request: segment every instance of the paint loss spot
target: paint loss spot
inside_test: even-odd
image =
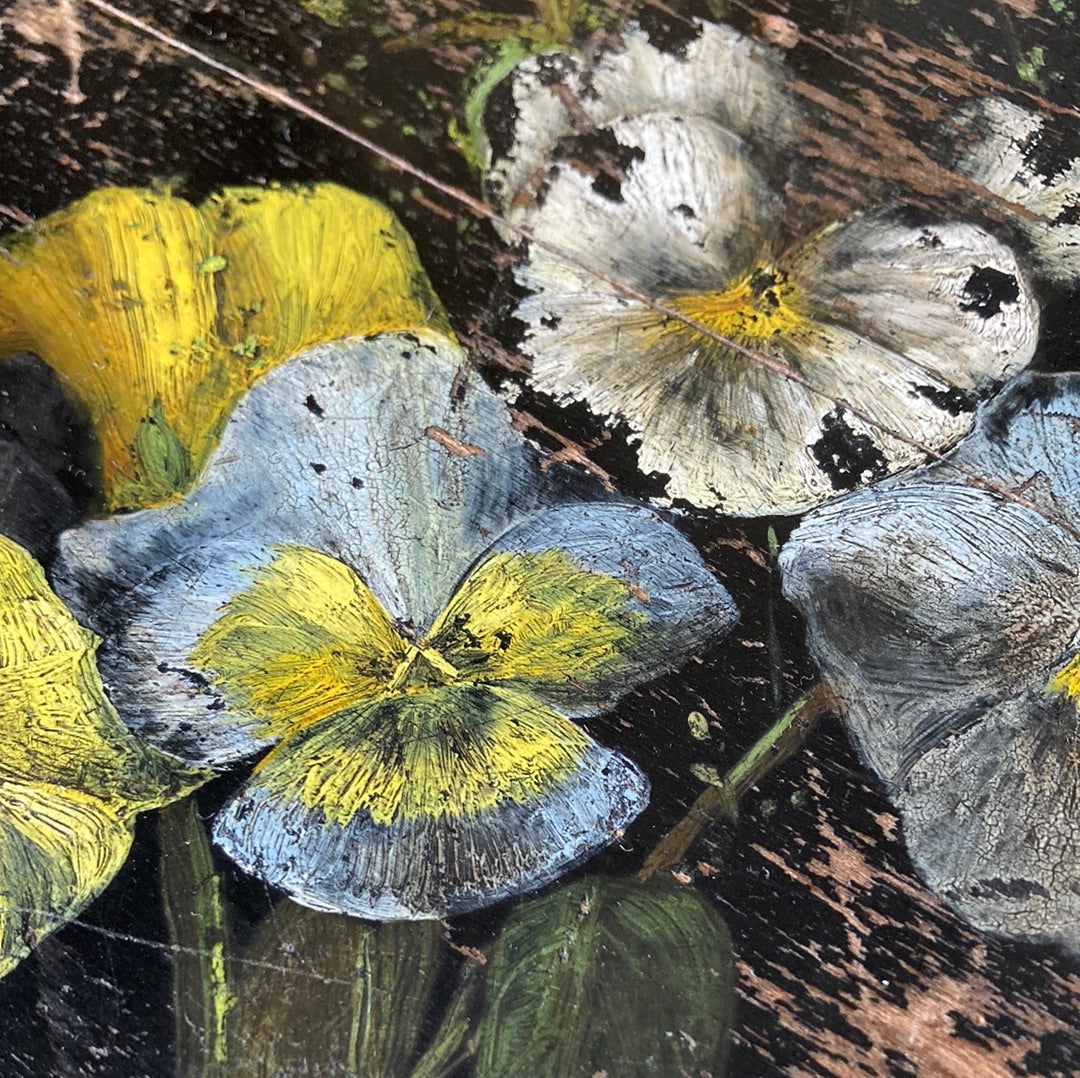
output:
[[[999,878],[978,880],[971,890],[976,897],[995,896],[1003,896],[1010,899],[1023,900],[1034,897],[1051,898],[1050,894],[1045,887],[1038,882],[1026,879],[1017,878],[1006,880]]]
[[[913,385],[914,392],[928,401],[936,407],[950,415],[956,417],[973,412],[977,403],[975,396],[971,393],[954,386],[944,389],[928,385]]]
[[[822,437],[810,447],[813,456],[835,490],[850,490],[862,484],[882,479],[888,474],[888,464],[884,455],[871,437],[852,428],[846,420],[842,408],[838,407],[821,418]]]
[[[963,293],[966,298],[958,305],[962,311],[975,313],[985,319],[1001,313],[1003,305],[1014,303],[1018,300],[1020,293],[1019,283],[1013,275],[1005,273],[992,267],[973,267],[973,272],[964,286]]]
[[[690,45],[699,37],[702,31],[702,25],[693,21],[675,16],[669,9],[644,5],[638,15],[638,21],[648,37],[650,44],[659,50],[681,60],[685,59]]]
[[[634,163],[644,158],[644,152],[640,147],[623,145],[609,127],[596,132],[591,132],[586,136],[574,136],[564,139],[560,145],[561,152],[569,163],[583,175],[590,177],[593,190],[601,197],[617,203],[623,202],[622,186]]]

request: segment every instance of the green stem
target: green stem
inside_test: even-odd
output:
[[[783,651],[777,630],[775,613],[777,599],[778,557],[780,545],[774,527],[770,525],[767,532],[768,554],[768,588],[766,600],[766,641],[769,664],[769,675],[773,706],[779,707],[783,694]]]
[[[822,685],[817,685],[793,704],[745,754],[718,783],[708,786],[699,796],[683,818],[660,841],[646,858],[637,878],[645,881],[659,871],[680,864],[693,843],[708,826],[718,818],[737,819],[739,801],[744,794],[800,748],[813,724],[821,715],[833,708],[832,697]]]
[[[226,971],[227,929],[219,879],[214,869],[209,840],[194,799],[190,798],[166,807],[158,816],[163,905],[173,950],[173,1003],[176,1026],[176,1073],[182,1076],[198,1074],[204,1078],[228,1078],[226,1019],[230,1003]]]
[[[487,142],[483,119],[487,101],[493,89],[523,60],[530,55],[530,50],[526,43],[515,37],[501,43],[494,56],[482,62],[475,70],[471,77],[464,106],[464,129],[452,128],[450,134],[462,150],[468,163],[479,172],[487,166],[485,149]]]
[[[476,1046],[471,1036],[472,1018],[477,1012],[482,981],[477,965],[470,961],[464,967],[458,986],[434,1038],[410,1073],[409,1078],[439,1078],[454,1071],[475,1054]]]

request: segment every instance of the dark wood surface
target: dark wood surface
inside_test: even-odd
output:
[[[919,883],[905,855],[898,819],[833,718],[825,718],[798,752],[745,796],[738,821],[712,825],[675,871],[714,902],[731,928],[739,978],[729,1074],[1048,1076],[1080,1073],[1080,965],[1062,952],[987,937],[967,927]],[[169,183],[193,201],[228,183],[331,179],[386,200],[403,218],[457,329],[492,380],[513,382],[520,372],[507,276],[510,259],[490,228],[464,206],[316,122],[76,0],[44,4],[24,0],[0,6],[0,128],[4,147],[0,207],[4,226],[22,225],[103,184]],[[995,92],[1023,101],[1047,118],[1056,152],[1067,158],[1077,130],[1078,35],[1064,16],[1080,8],[1037,0],[800,0],[759,6],[713,0],[713,4],[653,3],[639,14],[676,36],[689,14],[723,18],[785,44],[806,109],[807,140],[789,194],[791,234],[894,195],[958,215],[970,202],[965,183],[935,161],[934,143],[966,97]],[[266,0],[125,0],[124,8],[172,36],[279,89],[475,198],[478,183],[445,133],[480,47],[446,42],[406,52],[387,52],[379,43],[474,6],[452,0],[347,2],[348,24],[335,27],[296,4]],[[641,691],[591,729],[643,764],[654,783],[653,806],[601,867],[630,872],[700,794],[691,763],[727,768],[814,679],[795,614],[783,604],[768,552],[768,525],[783,539],[791,520],[740,522],[700,516],[681,523],[738,601],[744,618],[731,638],[684,673]],[[143,821],[133,860],[98,904],[0,985],[0,1073],[169,1074],[175,1064],[165,982],[169,973],[154,865],[156,843],[152,821]],[[606,432],[583,412],[525,394],[517,404],[537,440],[634,496],[655,493],[618,431]],[[1069,295],[1047,296],[1041,367],[1075,367],[1076,309]],[[452,943],[484,951],[500,923],[498,912],[451,929]],[[693,708],[713,719],[708,743],[693,740],[685,722]],[[255,905],[238,881],[232,890],[240,922]],[[525,2],[498,10],[529,13]]]

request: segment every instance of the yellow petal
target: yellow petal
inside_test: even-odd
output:
[[[305,188],[227,188],[199,209],[166,193],[120,188],[101,190],[42,220],[34,229],[6,241],[14,258],[0,261],[0,355],[29,348],[58,371],[66,390],[85,405],[99,435],[106,509],[141,508],[182,493],[199,474],[238,398],[258,376],[307,346],[348,336],[431,327],[449,333],[444,313],[419,262],[411,239],[385,206],[332,184]]]
[[[532,694],[501,687],[446,685],[427,691],[373,697],[345,713],[303,729],[270,752],[241,791],[217,814],[214,841],[240,865],[309,906],[380,920],[440,918],[490,904],[506,896],[543,885],[617,836],[648,802],[648,782],[631,762],[599,745]]]
[[[188,770],[158,751],[141,745],[122,724],[104,694],[94,660],[97,638],[78,625],[49,588],[40,567],[27,552],[6,537],[0,537],[0,977],[14,966],[31,946],[77,913],[105,887],[122,864],[131,842],[133,818],[139,810],[159,806],[198,785],[210,775]]]
[[[42,939],[84,909],[114,877],[126,858],[132,839],[132,818],[87,794],[38,782],[20,782],[0,776],[0,976],[6,975]]]
[[[8,241],[14,259],[0,261],[0,354],[23,348],[39,353],[57,372],[66,390],[86,405],[100,438],[106,499],[109,507],[143,504],[171,494],[138,469],[134,456],[135,431],[159,399],[164,417],[181,442],[190,446],[192,430],[201,420],[186,415],[189,391],[206,378],[215,393],[229,393],[229,375],[211,362],[216,304],[213,276],[198,272],[200,264],[211,254],[208,226],[193,206],[168,194],[118,188],[101,190],[44,219],[33,230]]]
[[[50,783],[124,805],[129,812],[162,804],[199,781],[197,776],[163,754],[138,742],[122,723],[103,691],[95,663],[97,637],[80,626],[48,587],[41,568],[23,548],[0,535],[0,772],[30,783]]]
[[[350,568],[333,558],[308,548],[283,547],[273,562],[257,571],[252,586],[228,602],[224,615],[203,634],[189,659],[224,693],[231,706],[263,721],[262,737],[283,737],[298,727],[346,709],[387,684],[406,655],[406,646],[372,592]]]
[[[222,274],[221,331],[232,349],[255,351],[257,360],[269,367],[311,345],[350,336],[431,328],[451,336],[445,314],[420,264],[413,241],[389,209],[377,202],[332,183],[308,187],[231,187],[211,197],[201,208],[214,234],[215,249],[228,261],[228,271]]]
[[[535,805],[576,771],[591,740],[571,722],[526,693],[468,685],[448,685],[431,691],[378,697],[282,743],[258,767],[251,782],[285,804],[298,801],[340,827],[365,814],[376,824],[392,825],[427,819],[466,820],[508,804]]]
[[[610,679],[619,672],[636,673],[639,653],[650,628],[648,616],[633,609],[634,597],[627,582],[581,568],[566,552],[555,547],[532,553],[497,552],[484,560],[466,579],[431,632],[430,645],[466,677],[544,685],[571,678],[584,683]]]

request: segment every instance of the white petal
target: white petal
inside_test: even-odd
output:
[[[899,213],[881,211],[858,218],[805,245],[792,259],[794,272],[806,281],[817,318],[842,324],[902,354],[929,375],[957,389],[984,389],[1024,368],[1033,355],[1038,334],[1038,306],[1010,249],[983,230],[966,222],[914,224]]]
[[[913,225],[894,213],[881,211],[827,231],[781,261],[805,296],[806,314],[802,327],[757,345],[801,374],[813,390],[670,321],[645,305],[593,289],[560,295],[570,278],[545,277],[546,289],[522,302],[518,315],[531,326],[525,348],[533,359],[533,384],[557,396],[585,400],[597,415],[622,417],[640,437],[638,460],[641,471],[668,474],[667,496],[741,515],[801,512],[827,498],[923,461],[925,445],[941,451],[969,430],[976,400],[1031,361],[1037,336],[1039,310],[1010,251],[987,233],[969,224]],[[661,239],[626,245],[625,262],[638,247],[638,277],[648,275],[658,296],[665,273],[650,268]],[[700,272],[699,290],[725,289],[730,278]],[[535,284],[541,274],[535,266],[522,276]]]
[[[1080,225],[1074,224],[1080,205],[1080,158],[1072,159],[1056,175],[1042,176],[1031,161],[1032,151],[1046,136],[1043,119],[1016,104],[998,99],[986,99],[967,109],[957,120],[962,134],[974,135],[976,141],[963,153],[954,167],[988,192],[1013,207],[1012,226],[1029,241],[1038,270],[1054,282],[1069,283],[1080,279]]]
[[[593,143],[622,165],[625,178],[591,174],[583,153],[554,167],[539,201],[510,215],[539,240],[648,294],[722,288],[728,277],[747,269],[771,237],[781,204],[749,157],[744,142],[709,119],[658,114],[619,121],[595,136]],[[524,287],[556,297],[587,291],[611,292],[610,286],[539,245],[533,245],[517,276]]]
[[[662,113],[687,118],[706,117],[752,145],[765,164],[793,143],[795,110],[784,86],[784,73],[773,51],[724,25],[700,23],[698,35],[680,55],[663,52],[652,44],[644,30],[633,26],[624,34],[621,51],[604,53],[596,60],[575,56],[538,56],[521,63],[510,81],[514,112],[510,147],[505,155],[496,155],[487,177],[488,192],[504,211],[521,195],[532,196],[558,142],[566,136],[608,126],[618,120]]]

